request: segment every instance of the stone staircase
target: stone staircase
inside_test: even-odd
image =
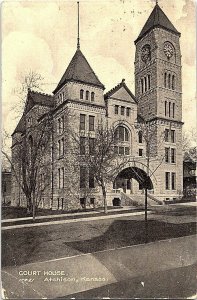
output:
[[[143,194],[140,195],[136,194],[127,194],[123,192],[121,192],[121,205],[124,206],[128,206],[143,207],[145,204],[145,195]],[[149,194],[148,195],[148,200],[147,202],[149,207],[155,205],[160,205],[163,203],[157,199],[153,196]]]

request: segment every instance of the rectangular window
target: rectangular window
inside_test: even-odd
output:
[[[58,211],[60,207],[60,200],[61,199],[57,198],[57,207]]]
[[[121,115],[124,115],[125,111],[125,107],[123,106],[121,106]]]
[[[114,153],[117,154],[118,154],[118,147],[116,146],[114,146]]]
[[[169,151],[170,149],[169,148],[165,148],[165,162],[167,162],[168,164],[169,160]]]
[[[62,127],[62,132],[64,132],[64,117],[63,115],[61,119]]]
[[[89,131],[94,131],[94,121],[95,117],[93,116],[89,116]]]
[[[150,84],[151,86],[150,79],[150,75],[148,75],[148,89],[150,89]]]
[[[93,138],[89,138],[89,153],[90,155],[94,155],[95,153],[95,139]]]
[[[176,175],[177,174],[173,173],[171,174],[171,178],[172,190],[175,190],[176,188]]]
[[[165,172],[165,189],[168,190],[169,190],[170,186],[169,188],[170,180],[170,172]]]
[[[85,130],[85,115],[84,114],[80,114],[80,130]]]
[[[143,156],[143,149],[139,149],[139,156]]]
[[[62,157],[64,154],[64,138],[62,138],[61,141],[62,146],[61,147],[61,152],[62,150],[61,155]]]
[[[176,151],[173,147],[171,150],[171,163],[175,163],[176,161]]]
[[[61,186],[61,180],[60,167],[58,170],[58,188],[62,187]]]
[[[126,114],[129,118],[130,114],[130,108],[126,108]]]
[[[148,78],[144,77],[145,87],[145,93],[147,90],[147,79]]]
[[[165,129],[165,142],[169,142],[169,129]]]
[[[64,188],[64,167],[61,168],[62,172],[61,185],[62,188]]]
[[[143,79],[141,79],[141,92],[143,95],[144,90]]]
[[[125,147],[125,155],[129,155],[129,147]]]
[[[90,198],[90,205],[95,205],[95,198]]]
[[[120,155],[124,155],[124,147],[119,147],[119,153]]]
[[[86,200],[85,198],[80,198],[80,205],[83,207],[81,208],[85,208]]]
[[[171,102],[169,102],[169,117],[171,117]]]
[[[59,135],[61,132],[61,119],[58,119],[57,131]]]
[[[165,101],[165,116],[167,116],[167,101]]]
[[[63,211],[64,205],[64,198],[61,198],[61,208]]]
[[[175,143],[175,130],[171,130],[171,142],[174,143]]]
[[[115,105],[115,109],[114,112],[117,116],[118,114],[119,106],[117,105]]]
[[[80,188],[85,188],[86,186],[86,167],[82,166],[80,166]]]
[[[86,141],[85,137],[80,137],[80,155],[85,155],[85,139]]]
[[[173,103],[172,112],[172,116],[174,119],[175,115],[175,103]]]
[[[61,157],[61,142],[62,141],[58,140],[58,156]]]
[[[93,169],[90,169],[89,172],[89,188],[94,188],[95,186],[94,178],[94,174]]]

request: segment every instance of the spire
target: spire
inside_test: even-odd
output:
[[[158,4],[158,0],[156,0],[156,4],[154,8],[146,22],[139,35],[135,42],[136,43],[142,38],[149,32],[153,29],[156,28],[162,28],[175,34],[179,36],[180,36],[180,34],[165,14]]]
[[[77,45],[77,49],[80,49],[80,44],[79,31],[79,2],[77,2],[78,8],[78,32]]]

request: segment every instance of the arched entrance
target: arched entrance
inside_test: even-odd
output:
[[[153,185],[152,181],[145,171],[137,167],[128,167],[120,171],[120,172],[116,177],[113,183],[113,189],[117,190],[118,189],[122,189],[124,193],[131,194],[141,194],[146,187],[149,190],[153,190]]]

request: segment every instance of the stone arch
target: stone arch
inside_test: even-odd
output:
[[[117,173],[118,174],[115,174],[113,178],[113,183],[117,177],[120,173],[126,169],[131,168],[135,168],[140,170],[147,175],[147,166],[144,162],[136,161],[130,160],[132,161],[129,161],[121,168],[120,169]],[[153,186],[153,191],[157,185],[157,180],[154,174],[153,175],[153,170],[151,169],[149,169],[150,174],[150,178]]]

